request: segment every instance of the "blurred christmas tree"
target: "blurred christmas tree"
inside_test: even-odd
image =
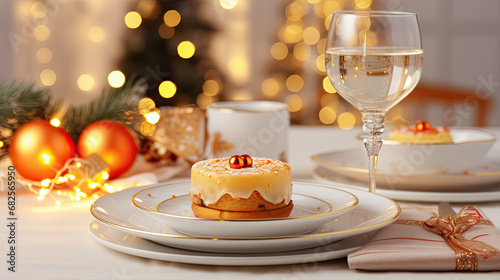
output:
[[[119,64],[120,68],[128,79],[139,78],[146,78],[148,86],[146,95],[155,101],[157,106],[193,104],[201,93],[209,94],[219,94],[222,87],[222,78],[216,68],[215,64],[209,56],[209,45],[212,36],[217,30],[212,24],[199,15],[203,8],[199,1],[187,0],[140,0],[133,11],[129,12],[125,17],[125,23],[130,30],[125,35],[125,53]]]

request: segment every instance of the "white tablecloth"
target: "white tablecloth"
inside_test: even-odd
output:
[[[91,199],[56,206],[50,200],[38,201],[34,195],[18,189],[16,205],[17,226],[16,239],[17,252],[15,273],[8,271],[7,256],[8,252],[7,203],[6,193],[2,191],[0,201],[0,218],[2,222],[0,233],[0,279],[115,279],[119,280],[134,279],[298,279],[383,279],[499,279],[500,272],[487,273],[375,272],[352,271],[348,269],[346,258],[322,262],[290,265],[251,267],[205,266],[151,260],[120,253],[102,246],[92,239],[88,231],[88,227],[93,218],[89,212]],[[336,128],[324,127],[292,127],[290,134],[290,159],[294,180],[313,180],[311,175],[314,165],[310,159],[311,154],[357,146],[353,138],[360,128],[347,131]],[[481,207],[498,227],[500,223],[500,201],[475,204]],[[490,130],[500,137],[500,128],[491,128]],[[500,143],[496,142],[494,149],[500,149]],[[431,203],[420,203],[429,206],[436,205]],[[454,204],[456,208],[462,204]]]

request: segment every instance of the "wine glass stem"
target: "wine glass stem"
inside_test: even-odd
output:
[[[365,147],[367,151],[369,168],[369,190],[371,193],[375,193],[376,187],[376,171],[379,152],[382,145],[382,139],[381,135],[384,131],[384,124],[385,117],[383,113],[377,112],[370,112],[368,113],[363,113],[363,121],[364,143]]]

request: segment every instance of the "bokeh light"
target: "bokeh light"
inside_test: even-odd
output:
[[[56,79],[56,75],[54,71],[50,69],[44,69],[40,74],[40,79],[41,83],[45,86],[51,86],[55,83]]]
[[[298,75],[294,74],[294,75],[289,76],[286,81],[286,85],[289,90],[293,92],[297,92],[301,90],[304,84],[304,82],[302,78]]]
[[[138,107],[140,114],[146,114],[156,107],[155,103],[151,98],[145,97],[140,100],[138,104]]]
[[[158,90],[161,96],[165,98],[170,98],[174,96],[177,90],[177,88],[175,84],[171,81],[167,81],[169,80],[165,81],[164,81],[159,85]]]
[[[264,94],[265,95],[271,97],[276,95],[279,93],[280,87],[279,83],[276,79],[272,78],[267,78],[269,79],[264,80],[261,85],[261,89]]]
[[[106,33],[104,29],[102,27],[96,26],[94,26],[90,28],[87,33],[87,36],[90,41],[94,43],[98,43],[102,42],[105,38],[106,37]]]
[[[336,117],[336,112],[333,108],[329,107],[324,107],[320,110],[319,114],[319,118],[322,123],[327,124],[331,124],[335,121]]]
[[[322,73],[326,72],[325,65],[325,56],[326,55],[322,54],[318,56],[316,60],[316,66],[317,70],[318,70]]]
[[[198,95],[196,99],[196,104],[202,109],[207,109],[212,103],[212,98],[203,93],[202,93]]]
[[[300,42],[294,46],[293,52],[295,57],[300,61],[306,61],[311,55],[311,50],[310,46],[303,42]]]
[[[336,93],[336,91],[332,85],[328,77],[325,77],[323,80],[323,88],[326,92],[331,93]]]
[[[81,75],[80,75],[77,81],[77,85],[81,90],[86,91],[90,91],[94,86],[94,79],[91,75],[87,74],[83,74]]]
[[[320,33],[318,29],[314,27],[307,27],[303,32],[303,39],[305,43],[309,45],[313,45],[317,43],[319,41],[320,37]]]
[[[37,25],[33,30],[33,35],[36,40],[41,42],[45,41],[49,38],[51,33],[49,28],[47,26],[43,25]]]
[[[338,118],[338,124],[341,129],[343,129],[348,130],[353,128],[355,124],[356,120],[353,114],[349,112],[345,112],[341,114],[340,114]]]
[[[274,59],[278,60],[282,60],[286,58],[288,54],[288,48],[285,44],[281,42],[276,42],[278,43],[273,44],[271,48],[271,54]]]
[[[174,27],[178,25],[180,23],[181,19],[181,15],[175,10],[170,10],[165,13],[163,18],[166,25],[166,26],[170,27]]]
[[[124,74],[121,71],[117,70],[113,70],[108,76],[108,82],[110,86],[114,88],[118,88],[124,85],[126,79]]]
[[[371,0],[355,0],[355,3],[356,7],[360,8],[361,9],[368,9],[371,5],[373,1]]]
[[[203,83],[202,88],[204,93],[208,96],[213,96],[217,95],[220,91],[220,87],[218,82],[214,80],[207,80]]]
[[[175,33],[175,28],[166,26],[164,23],[162,23],[159,28],[158,31],[160,36],[164,39],[169,39],[173,37]]]
[[[38,50],[36,54],[37,61],[42,64],[46,64],[50,62],[51,61],[53,56],[51,51],[47,48],[42,48]]]
[[[127,13],[124,19],[125,21],[126,26],[131,29],[135,29],[139,27],[140,26],[142,22],[142,18],[139,13],[135,11],[132,11]]]
[[[297,112],[301,110],[303,105],[303,103],[302,99],[299,95],[295,94],[290,94],[292,95],[288,95],[285,99],[285,103],[288,108],[289,111],[292,112]]]
[[[220,0],[220,5],[225,9],[233,9],[237,4],[237,0]]]
[[[55,127],[59,127],[61,125],[61,121],[57,118],[53,118],[50,120],[50,124]]]
[[[33,18],[41,19],[45,17],[47,13],[47,8],[45,4],[41,2],[35,2],[31,7],[30,12],[31,10],[31,16],[32,14]]]
[[[189,41],[184,41],[178,44],[177,51],[178,53],[181,58],[187,59],[191,58],[194,54],[195,52],[195,48],[194,44]]]

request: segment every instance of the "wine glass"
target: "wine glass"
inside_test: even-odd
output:
[[[368,154],[369,170],[370,192],[374,193],[376,188],[375,174],[379,151],[382,145],[382,134],[384,130],[385,113],[409,94],[416,86],[420,78],[423,65],[423,53],[417,16],[413,13],[385,11],[338,11],[333,14],[329,30],[325,58],[327,74],[333,86],[339,94],[361,112],[363,121],[364,143]]]

